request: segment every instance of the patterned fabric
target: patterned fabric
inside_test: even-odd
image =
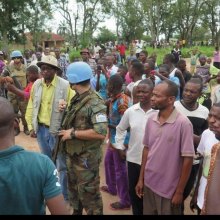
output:
[[[65,79],[67,79],[66,75],[66,71],[67,67],[69,64],[69,63],[66,58],[67,57],[61,56],[60,57],[58,60],[58,66],[61,68],[62,72],[62,77]]]
[[[125,111],[132,105],[131,100],[128,96],[123,93],[118,94],[115,99],[110,103],[109,110],[109,125],[115,126],[116,127],[119,123]],[[110,128],[109,131],[109,135],[110,141],[111,143],[115,143],[116,129],[117,128]],[[129,134],[128,132],[126,138],[125,142],[127,142],[124,144],[128,144]]]
[[[220,200],[219,196],[220,194],[219,180],[220,160],[220,142],[219,142],[212,147],[211,156],[210,167],[207,180],[207,185],[205,190],[204,203],[201,214],[204,215],[219,215],[220,213],[220,208],[219,204]]]
[[[75,138],[74,139],[65,141],[65,150],[67,154],[67,169],[69,192],[69,197],[70,203],[73,207],[75,213],[82,214],[83,207],[88,215],[103,215],[103,205],[101,195],[99,188],[100,183],[99,166],[101,161],[102,153],[101,145],[103,141],[98,139],[86,140]],[[99,134],[106,135],[107,133],[107,125],[106,106],[105,106],[102,98],[94,91],[90,89],[90,90],[80,95],[78,94],[72,99],[62,125],[65,130],[73,127],[77,130],[83,130],[92,129]]]

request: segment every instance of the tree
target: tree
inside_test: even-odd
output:
[[[117,2],[113,1],[112,4],[112,12],[115,17],[116,17],[117,29],[117,35],[119,38],[119,35],[128,42],[131,42],[131,40],[136,39],[140,39],[144,33],[145,29],[143,21],[143,11],[140,4],[138,0],[118,0]]]
[[[71,45],[74,47],[75,45],[77,48],[77,32],[76,28],[78,19],[78,8],[77,6],[77,11],[76,13],[71,11],[69,8],[69,0],[54,0],[55,6],[59,11],[63,18],[64,18],[65,22],[66,23],[68,28],[71,41]],[[74,27],[73,25],[74,23]]]
[[[44,25],[46,19],[51,18],[51,0],[9,0],[11,1],[5,0],[1,0],[0,5],[0,10],[2,18],[0,24],[0,34],[6,51],[8,51],[8,43],[12,41],[21,42],[25,43],[25,37],[24,32],[29,30],[33,35],[37,34],[43,29]]]
[[[98,42],[103,43],[110,41],[115,41],[117,39],[116,35],[105,27],[101,27],[103,28],[99,28],[100,33],[98,35],[95,40]]]

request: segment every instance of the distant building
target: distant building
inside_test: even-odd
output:
[[[45,32],[43,33],[39,33],[38,40],[38,41],[37,45],[41,46],[43,50],[47,47],[51,49],[52,51],[55,47],[62,48],[60,47],[65,47],[65,41],[63,37],[57,34],[50,32]],[[27,48],[33,48],[34,43],[33,41],[33,37],[31,33],[29,32],[27,33],[25,33],[27,40],[26,42]]]

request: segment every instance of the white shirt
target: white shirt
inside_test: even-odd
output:
[[[107,67],[107,75],[110,77],[116,74],[118,70],[118,67],[115,65],[114,65],[110,68]]]
[[[207,177],[210,165],[211,154],[211,150],[214,144],[218,143],[219,141],[220,140],[216,139],[215,134],[211,131],[208,129],[203,132],[199,145],[197,149],[198,152],[203,155],[204,159],[203,160],[203,168],[202,175],[200,181],[198,192],[197,203],[198,207],[201,209],[203,208],[205,191],[207,183]]]
[[[130,91],[131,95],[131,100],[133,104],[133,91],[134,87],[138,85],[141,81],[142,80],[137,80],[139,81],[129,83],[127,86],[127,89]]]
[[[136,53],[140,53],[142,51],[142,47],[143,47],[142,43],[137,42],[136,45]]]
[[[126,156],[127,161],[141,165],[142,157],[142,153],[144,145],[143,144],[143,138],[144,136],[146,123],[149,117],[152,113],[156,112],[156,110],[150,109],[150,110],[146,112],[140,107],[140,103],[137,103],[126,110],[120,122],[116,128],[116,136],[115,138],[116,142],[115,147],[118,149],[124,150],[125,149],[124,144],[123,146],[125,136],[127,132],[127,128],[131,127],[130,128],[130,137],[127,151]]]

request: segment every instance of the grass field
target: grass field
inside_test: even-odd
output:
[[[208,57],[213,57],[214,47],[202,46],[196,46],[198,47],[194,47],[188,48],[189,47],[183,48],[181,50],[182,54],[182,58],[189,58],[190,56],[190,50],[197,48],[200,52]],[[155,49],[151,47],[148,47],[144,49],[147,50],[148,54],[148,56],[152,56],[150,55],[155,54],[157,55],[157,63],[158,65],[162,63],[164,55],[170,53],[172,49],[171,47],[165,48],[157,48]],[[79,58],[80,56],[80,50],[77,51],[73,50],[70,53],[70,59],[72,62],[75,58]],[[126,54],[129,54],[129,51],[126,51]]]

